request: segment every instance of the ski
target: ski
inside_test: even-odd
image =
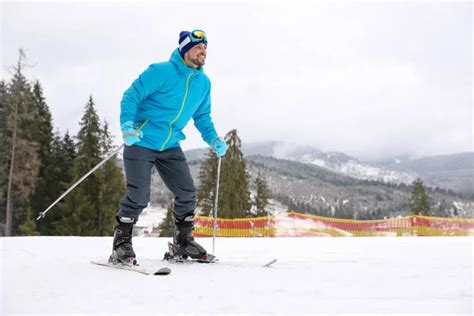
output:
[[[173,243],[169,242],[168,245],[168,252],[165,253],[163,260],[172,263],[182,264],[199,263],[218,263],[219,259],[215,256],[211,254],[206,254],[206,258],[198,259],[192,258],[185,256],[180,255],[176,247]],[[273,264],[277,262],[277,258],[273,258],[273,259],[269,261],[260,267],[268,268],[272,266]]]
[[[120,262],[115,263],[107,261],[103,261],[91,260],[92,265],[93,264],[102,266],[107,267],[135,272],[146,275],[168,275],[171,273],[171,269],[166,267],[160,268],[154,272],[150,272],[148,271],[144,268],[138,265],[133,265]]]
[[[262,267],[266,267],[266,268],[270,267],[275,263],[277,262],[277,259],[275,258],[271,260],[262,266]]]

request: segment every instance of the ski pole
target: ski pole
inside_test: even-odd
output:
[[[220,176],[221,164],[221,157],[219,157],[218,160],[217,176],[216,189],[215,199],[213,217],[213,244],[212,248],[213,250],[212,254],[215,255],[215,240],[216,236],[217,216],[218,201],[219,189]]]
[[[117,154],[124,146],[126,144],[122,144],[120,147],[111,153],[92,169],[81,178],[77,181],[44,211],[39,213],[39,215],[36,220],[41,220],[39,219],[44,218],[47,212],[60,201],[76,187],[91,174],[99,168],[106,162],[111,158]],[[145,120],[142,125],[137,128],[137,131],[140,131],[148,122],[148,120]]]

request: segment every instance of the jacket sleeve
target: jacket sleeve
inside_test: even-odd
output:
[[[161,73],[157,64],[152,64],[140,75],[124,93],[121,102],[120,124],[123,124],[128,121],[134,122],[138,105],[148,96],[157,90],[162,86],[163,78],[162,73]]]
[[[201,134],[203,140],[211,147],[213,142],[218,136],[210,115],[211,111],[210,86],[201,104],[193,116],[194,124]]]

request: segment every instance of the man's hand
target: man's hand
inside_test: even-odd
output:
[[[212,143],[212,147],[215,152],[217,156],[221,157],[224,156],[227,150],[227,145],[224,141],[219,138],[218,138]]]
[[[130,146],[140,141],[140,140],[143,136],[143,132],[133,127],[133,123],[132,121],[128,121],[121,125],[122,136],[124,141],[124,143],[128,146]]]

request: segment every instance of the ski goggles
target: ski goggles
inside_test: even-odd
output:
[[[193,43],[205,43],[203,44],[207,45],[207,37],[205,32],[200,30],[195,30],[191,32],[190,32],[188,36],[180,43],[179,47],[180,51],[187,45],[192,42]]]
[[[207,37],[205,32],[201,30],[193,30],[189,35],[190,38],[192,42],[202,42],[205,44],[207,44]]]

